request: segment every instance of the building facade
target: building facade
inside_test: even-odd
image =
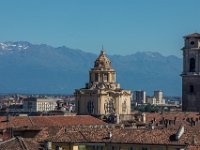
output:
[[[183,71],[181,77],[182,75],[182,110],[185,111],[190,111],[199,112],[200,110],[200,34],[196,33],[194,33],[184,37],[185,43],[184,47],[182,48],[183,54]]]
[[[158,91],[154,91],[154,96],[156,100],[156,104],[163,104],[163,92],[160,90],[156,90]]]
[[[120,84],[116,83],[116,74],[115,70],[111,67],[111,62],[107,57],[104,50],[102,50],[99,56],[96,60],[94,64],[94,68],[91,69],[89,73],[89,83],[87,83],[85,88],[79,89],[75,91],[76,103],[76,109],[78,114],[86,115],[90,114],[91,115],[98,115],[96,116],[106,115],[117,114],[115,115],[126,114],[130,114],[131,110],[131,103],[130,105],[131,97],[131,91],[127,90],[124,90],[120,88]]]
[[[156,105],[157,103],[156,102],[156,98],[153,96],[147,96],[147,103],[152,105]]]
[[[138,90],[139,91],[134,91],[133,94],[133,102],[136,104],[141,104],[146,103],[146,91]]]
[[[23,112],[44,112],[56,110],[55,109],[57,105],[57,101],[56,103],[57,100],[52,98],[43,98],[32,97],[25,99],[23,102]]]

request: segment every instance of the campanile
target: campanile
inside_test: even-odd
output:
[[[184,37],[185,43],[184,47],[182,48],[183,54],[183,71],[181,77],[182,75],[182,110],[184,111],[188,111],[199,112],[200,110],[200,34],[196,33],[194,33]]]

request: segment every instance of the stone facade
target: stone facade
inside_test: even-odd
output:
[[[131,103],[130,105],[131,97],[131,91],[127,90],[124,90],[120,89],[120,84],[116,83],[116,74],[115,70],[111,67],[111,62],[107,57],[104,50],[102,50],[99,56],[96,60],[94,64],[94,66],[89,73],[89,83],[87,83],[85,88],[79,89],[75,91],[76,103],[76,109],[78,114],[85,115],[95,115],[99,116],[104,115],[109,115],[113,114],[115,115],[126,114],[130,114],[131,110]]]
[[[182,50],[183,50],[183,72],[181,76],[182,76],[182,110],[185,111],[190,111],[199,112],[200,110],[200,34],[196,33],[194,33],[190,35],[184,37],[185,41],[185,45]]]

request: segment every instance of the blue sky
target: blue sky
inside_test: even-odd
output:
[[[176,55],[181,57],[181,49],[183,45],[183,36],[190,33],[196,32],[200,32],[200,25],[199,12],[200,0],[98,0],[31,0],[0,0],[0,41],[28,41],[36,44],[45,43],[56,47],[64,45],[68,47],[81,49],[88,52],[99,53],[102,43],[109,54],[120,54],[125,55],[134,53],[138,51],[157,51],[165,55]]]

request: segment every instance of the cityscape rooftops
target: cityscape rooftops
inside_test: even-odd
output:
[[[16,138],[13,138],[7,141],[0,143],[0,150],[26,150],[24,149],[33,150],[38,150],[38,149],[40,146],[40,144],[32,139],[18,137],[14,137]]]
[[[138,144],[158,144],[179,145],[183,145],[187,144],[192,145],[194,142],[194,137],[197,142],[198,145],[200,141],[200,134],[199,136],[197,132],[195,134],[196,130],[189,130],[189,128],[186,128],[186,131],[179,140],[171,140],[171,137],[175,134],[176,134],[179,128],[178,126],[177,126],[172,129],[168,128],[160,129],[134,129],[112,128],[63,128],[58,131],[56,135],[53,136],[48,138],[47,140],[53,142],[77,143],[109,143]],[[108,133],[112,133],[112,137],[108,137]]]
[[[78,115],[80,116],[24,116],[6,117],[0,117],[0,129],[4,129],[9,127],[16,128],[21,128],[25,127],[29,128],[34,127],[40,127],[59,126],[70,126],[89,125],[105,125],[106,123],[98,119],[88,115],[83,115],[85,116]]]

